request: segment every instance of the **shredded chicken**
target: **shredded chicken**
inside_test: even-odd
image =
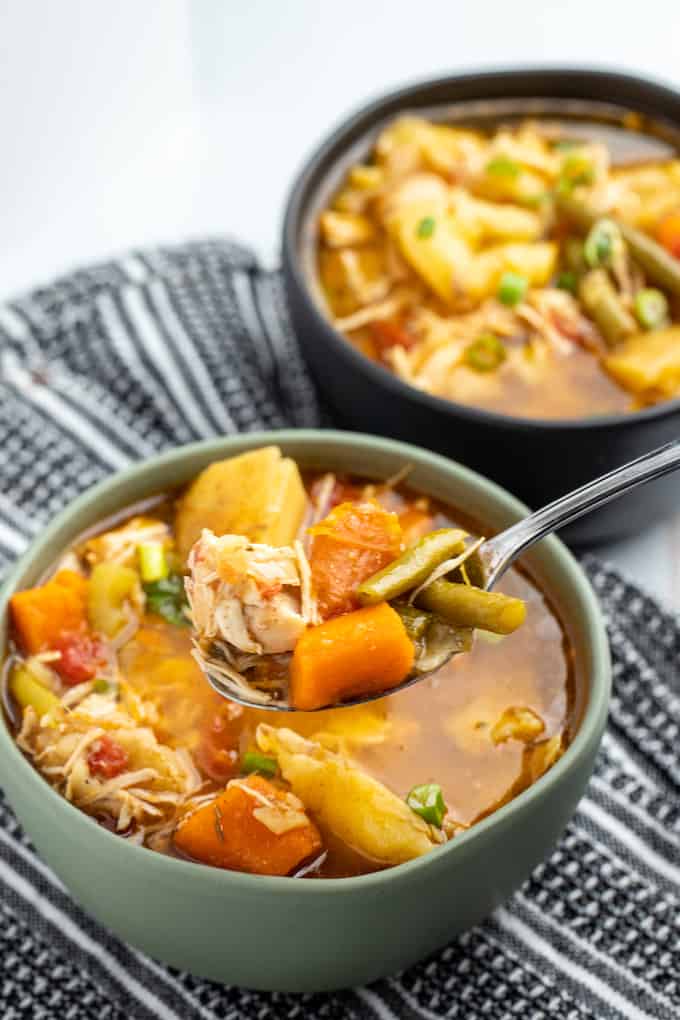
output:
[[[241,536],[227,535],[218,538],[206,528],[189,555],[190,577],[185,580],[194,628],[201,644],[222,641],[235,650],[258,655],[291,652],[307,625],[317,621],[316,608],[312,594],[309,567],[301,543],[277,548],[271,546],[251,543]]]
[[[57,790],[78,807],[96,815],[113,817],[119,832],[130,830],[133,838],[143,842],[146,832],[173,823],[184,806],[200,788],[202,780],[188,753],[160,744],[150,727],[141,725],[129,712],[125,701],[119,702],[114,691],[104,695],[91,692],[91,683],[71,689],[61,700],[59,713],[39,720],[31,707],[26,708],[17,741],[20,747],[34,759],[35,765]],[[125,768],[120,774],[108,777],[90,769],[88,754],[104,736],[109,737],[125,756]]]

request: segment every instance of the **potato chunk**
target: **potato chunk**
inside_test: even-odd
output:
[[[283,458],[279,447],[269,446],[213,463],[201,472],[181,500],[175,522],[178,551],[183,562],[204,528],[208,528],[217,536],[228,534],[242,535],[253,542],[278,546],[289,545],[295,538],[306,507],[306,495],[297,466],[291,458]]]
[[[617,347],[616,352],[605,359],[604,363],[607,370],[618,383],[644,400],[668,399],[680,393],[680,326],[673,326],[655,332],[634,334]]]
[[[260,724],[257,730],[257,742],[260,749],[277,757],[282,776],[320,824],[363,855],[386,865],[395,865],[424,854],[440,841],[437,832],[417,815],[395,794],[348,759],[300,736],[291,730]]]

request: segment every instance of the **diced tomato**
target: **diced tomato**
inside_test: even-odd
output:
[[[372,338],[377,351],[382,354],[394,346],[401,346],[407,349],[418,343],[418,339],[403,326],[394,320],[375,320],[371,325]]]
[[[105,661],[103,645],[100,639],[85,632],[65,632],[58,637],[54,644],[54,650],[61,652],[61,658],[53,662],[52,666],[67,686],[74,686],[93,678]]]
[[[220,703],[208,716],[202,728],[200,740],[196,752],[197,765],[202,772],[215,781],[221,783],[238,774],[240,728],[243,712],[241,705],[219,698]]]
[[[680,259],[680,209],[665,216],[658,224],[656,230],[656,238],[662,246],[668,250],[674,256]]]
[[[356,609],[355,590],[361,582],[396,558],[401,551],[402,533],[397,515],[387,511],[373,500],[360,503],[345,502],[335,507],[325,519],[311,529],[312,540],[310,559],[313,586],[321,616],[325,619]]]
[[[101,778],[108,779],[114,778],[126,770],[129,760],[127,751],[116,741],[106,733],[91,745],[87,759],[88,766],[91,773]]]

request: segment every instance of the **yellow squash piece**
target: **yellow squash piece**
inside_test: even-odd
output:
[[[30,706],[34,709],[39,719],[59,709],[59,700],[56,695],[45,686],[30,670],[25,664],[18,664],[12,671],[9,686],[10,692],[19,706],[24,709]]]
[[[439,841],[433,829],[390,790],[346,758],[286,728],[277,729],[265,724],[259,724],[256,737],[259,748],[264,752],[276,756],[282,776],[320,824],[363,855],[387,865],[398,864],[426,853]]]
[[[179,555],[184,564],[192,546],[206,527],[219,536],[230,534],[241,535],[254,542],[278,546],[289,545],[296,537],[306,506],[306,495],[297,465],[289,458],[283,458],[279,447],[269,446],[212,464],[199,474],[182,499],[176,517],[176,538]]]
[[[668,399],[680,393],[680,326],[676,325],[653,332],[639,333],[630,337],[617,347],[616,352],[604,360],[606,369],[620,385],[645,400]]]
[[[87,597],[87,615],[92,630],[113,638],[128,622],[130,618],[129,606],[138,601],[140,582],[137,572],[131,568],[115,563],[99,563],[92,569]]]

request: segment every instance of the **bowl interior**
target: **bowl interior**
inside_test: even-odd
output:
[[[58,553],[87,528],[125,506],[167,488],[182,485],[213,460],[274,442],[306,468],[331,468],[387,479],[406,463],[412,465],[409,485],[455,506],[464,507],[470,516],[496,531],[522,517],[527,509],[502,489],[461,465],[407,444],[351,433],[294,430],[246,435],[185,446],[113,476],[82,495],[53,521],[13,570],[0,593],[0,647],[4,646],[7,632],[7,601],[12,591],[35,583],[53,562]],[[607,705],[609,685],[609,664],[607,640],[594,593],[576,562],[559,541],[551,537],[529,552],[524,560],[529,571],[548,596],[565,625],[574,656],[577,696],[576,715],[579,719],[577,731],[564,757],[520,798],[534,796],[537,787],[556,782],[572,760],[601,727]],[[56,794],[39,776],[17,749],[4,722],[0,727],[0,754],[11,758],[11,768],[24,771],[27,782],[40,783],[53,810],[67,810],[109,839],[113,838]],[[124,844],[124,852],[139,852],[151,867],[150,858],[159,858],[155,866],[212,873],[204,881],[226,882],[225,874],[168,858]],[[512,811],[514,800],[448,845],[433,851],[447,853]],[[271,879],[228,873],[228,878],[264,888],[269,883],[291,885],[291,879]],[[320,885],[381,882],[386,871],[353,879],[326,880]],[[422,867],[423,857],[396,870]]]

